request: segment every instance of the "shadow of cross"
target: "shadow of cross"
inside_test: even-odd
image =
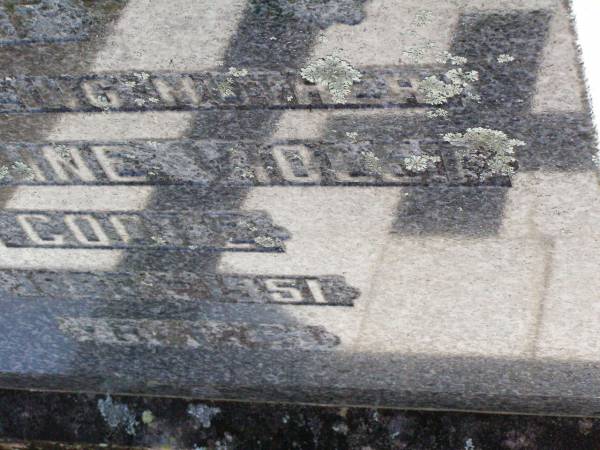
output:
[[[218,273],[219,251],[179,251],[171,249],[125,248],[123,258],[114,267],[95,269],[97,250],[87,249],[89,270],[9,269],[4,271],[6,295],[1,304],[9,333],[0,350],[7,353],[0,370],[19,374],[16,383],[27,383],[25,373],[33,367],[43,370],[52,365],[91,389],[130,390],[138,388],[151,391],[200,393],[191,389],[200,382],[205,387],[223,384],[235,374],[243,381],[242,371],[248,372],[250,380],[257,364],[267,364],[272,356],[248,351],[252,346],[250,335],[275,333],[267,343],[263,335],[263,347],[299,344],[332,347],[339,343],[339,337],[316,327],[297,326],[292,319],[285,319],[275,305],[262,305],[259,315],[247,305],[227,304],[226,298],[210,290],[223,280]],[[345,0],[324,5],[317,14],[302,9],[306,2],[268,1],[250,0],[247,5],[240,24],[223,61],[223,66],[297,69],[306,64],[311,47],[320,31],[335,22],[354,23],[361,20],[363,0]],[[176,211],[186,214],[190,212],[233,211],[239,208],[250,188],[223,186],[220,179],[211,185],[153,186],[152,196],[144,206],[147,212]],[[267,139],[281,111],[258,111],[249,118],[240,111],[226,115],[220,111],[214,115],[198,113],[198,122],[190,128],[197,137],[199,128],[221,127],[225,123],[237,129],[237,140],[250,134],[259,142]],[[216,335],[231,332],[230,341],[241,341],[224,354],[218,343],[208,343],[201,353],[192,344],[191,334],[206,330],[216,323]],[[159,345],[148,345],[146,330],[155,336],[157,322],[163,323],[165,335]],[[344,295],[352,300],[356,295],[354,290],[341,288],[332,295]],[[238,294],[235,277],[229,277],[230,286],[216,286]],[[51,340],[59,350],[50,356],[46,351]],[[250,291],[251,300],[259,304],[264,297]],[[33,300],[25,306],[20,300],[24,296]],[[76,300],[72,302],[54,301],[58,298]],[[135,199],[134,187],[126,187]]]
[[[404,118],[401,127],[395,127],[391,124],[366,120],[362,126],[374,135],[397,140],[425,136],[437,137],[449,132],[462,132],[471,127],[483,127],[504,131],[507,135],[524,141],[527,145],[516,149],[520,173],[540,171],[573,173],[594,171],[593,156],[594,141],[593,126],[588,111],[565,113],[536,113],[532,111],[536,82],[543,50],[548,36],[548,27],[551,17],[547,10],[521,12],[465,14],[461,18],[451,48],[450,53],[468,57],[468,70],[478,70],[480,77],[478,84],[481,102],[462,105],[455,103],[450,104],[449,120],[429,120],[422,118]],[[511,187],[476,186],[445,186],[432,186],[410,189],[400,205],[393,227],[393,232],[408,235],[437,235],[482,236],[497,234],[502,224],[505,202]],[[501,54],[510,54],[515,57],[515,64],[499,64],[495,57]],[[330,125],[335,129],[342,128],[344,124],[334,122]]]
[[[552,12],[543,10],[465,13],[461,14],[449,48],[450,53],[468,58],[467,70],[477,70],[481,79],[477,84],[481,103],[453,101],[448,105],[449,119],[429,119],[423,114],[408,114],[399,110],[379,110],[386,114],[363,114],[353,111],[325,115],[322,134],[309,137],[314,144],[348,141],[347,133],[356,133],[374,148],[398,145],[409,140],[433,139],[441,143],[443,133],[462,132],[471,127],[484,127],[502,131],[511,137],[523,140],[528,145],[518,148],[519,174],[536,171],[589,172],[593,167],[591,145],[593,133],[591,121],[586,111],[574,113],[534,113],[532,107],[543,50],[548,42],[548,33]],[[380,185],[375,200],[368,199],[369,188],[332,186],[324,187],[255,187],[244,207],[248,209],[266,208],[278,224],[292,231],[292,240],[285,255],[223,255],[220,270],[267,272],[282,268],[291,273],[303,270],[323,271],[334,270],[344,274],[350,283],[365,293],[370,283],[361,283],[350,274],[355,267],[371,270],[389,232],[398,235],[442,235],[480,237],[497,235],[501,226],[508,194],[512,187],[493,185],[462,185],[458,183],[403,186],[399,189]],[[204,119],[195,132],[198,137],[206,138],[216,132],[221,139],[233,139],[238,131],[237,123],[249,123],[253,118],[258,119],[254,112],[228,112],[228,119],[222,128]],[[499,64],[496,57],[501,54],[511,54],[516,60],[510,64]],[[247,127],[251,130],[243,137],[264,139],[259,128]],[[385,222],[389,219],[386,210],[390,202],[396,209],[389,228]],[[362,208],[362,215],[354,216],[348,206],[354,203]],[[280,116],[261,112],[257,117],[275,118]],[[430,72],[443,71],[440,67],[429,67]],[[405,68],[414,72],[423,66]]]
[[[535,301],[516,302],[514,293],[505,281],[509,278],[515,289],[529,289],[529,281],[519,285],[509,268],[520,267],[515,258],[538,271],[545,269],[536,250],[530,254],[522,249],[523,242],[536,246],[539,239],[496,239],[506,222],[506,206],[511,197],[531,199],[523,184],[529,174],[559,174],[593,176],[592,145],[593,128],[587,111],[554,113],[534,111],[533,105],[544,48],[547,44],[552,13],[545,10],[462,13],[448,50],[453,54],[469,58],[465,70],[478,70],[480,77],[478,85],[482,103],[450,103],[448,120],[427,118],[423,115],[394,110],[359,115],[356,111],[327,112],[323,132],[307,139],[318,144],[348,140],[346,133],[355,132],[373,147],[402,143],[408,140],[438,139],[447,132],[463,132],[470,127],[487,127],[525,141],[527,146],[518,148],[519,171],[512,186],[437,184],[395,187],[385,186],[273,186],[258,187],[249,192],[244,209],[265,208],[279,225],[289,230],[292,236],[284,254],[227,254],[222,256],[220,270],[257,273],[337,273],[345,276],[349,284],[360,289],[362,294],[354,307],[357,316],[346,321],[341,312],[332,317],[303,315],[303,311],[288,309],[286,313],[301,320],[320,324],[342,336],[342,344],[354,343],[352,350],[400,352],[421,350],[425,352],[487,352],[491,355],[528,354],[537,344],[538,309]],[[499,325],[465,343],[460,327],[471,319],[481,331],[486,329],[485,291],[499,284],[504,289],[498,293],[500,304],[493,311]],[[521,315],[519,332],[505,324],[517,310]],[[470,314],[455,318],[453,304],[465,305]],[[497,62],[497,55],[512,54],[516,62],[504,65]],[[226,128],[221,131],[223,137],[231,137],[234,131]],[[357,340],[350,330],[359,330],[363,329]],[[434,304],[440,315],[427,312]],[[504,269],[501,277],[491,267]],[[446,70],[434,66],[432,72]],[[436,238],[451,237],[447,242]],[[437,349],[428,339],[436,341]]]
[[[308,59],[320,33],[335,23],[353,25],[364,19],[363,3],[367,0],[344,0],[324,3],[315,9],[310,6],[310,2],[291,2],[279,0],[250,0],[247,5],[235,32],[231,38],[222,63],[222,68],[237,67],[247,67],[257,70],[291,70],[298,71],[308,63]],[[251,111],[240,109],[202,111],[195,114],[196,118],[189,131],[190,137],[204,142],[223,141],[230,143],[219,150],[226,153],[228,148],[236,146],[238,142],[251,141],[258,147],[269,142],[284,111],[257,108]],[[178,187],[156,191],[146,207],[150,209],[167,209],[181,205],[197,211],[224,210],[240,210],[252,187],[241,185],[224,185],[223,181],[231,176],[234,166],[226,162],[221,173],[207,186],[186,186],[184,190]],[[190,270],[202,277],[207,274],[219,273],[219,264],[223,253],[215,252],[168,253],[151,251],[145,252],[129,252],[118,267],[124,271],[158,270],[162,267],[168,267],[170,271],[181,269]],[[226,308],[230,321],[239,318],[248,318],[247,312],[238,305],[221,305],[215,309],[218,316]],[[200,166],[207,164],[201,155],[195,155]]]

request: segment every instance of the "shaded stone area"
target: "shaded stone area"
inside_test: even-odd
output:
[[[85,35],[85,28],[90,25],[91,21],[82,3],[76,0],[66,1],[48,0],[38,1],[6,0],[0,6],[0,45],[20,44],[44,41],[62,41],[82,39]]]
[[[0,47],[25,46],[32,44],[40,46],[56,43],[66,43],[86,40],[98,29],[98,25],[110,16],[114,16],[125,4],[127,0],[5,0],[0,5]]]
[[[250,404],[227,402],[205,402],[198,400],[137,397],[111,397],[83,394],[29,393],[14,391],[0,391],[0,450],[22,449],[39,450],[75,448],[88,449],[103,447],[111,448],[236,449],[373,449],[412,449],[416,450],[477,449],[597,449],[600,438],[600,420],[581,418],[474,414],[443,412],[424,412],[389,410],[370,408],[336,408],[275,404]]]

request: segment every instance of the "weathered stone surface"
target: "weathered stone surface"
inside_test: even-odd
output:
[[[561,0],[486,1],[302,0],[130,0],[126,2],[42,1],[5,2],[0,9],[0,333],[0,387],[266,401],[283,401],[542,413],[600,414],[600,343],[595,327],[600,279],[597,275],[600,192],[594,135],[566,4]]]
[[[86,25],[89,25],[90,19],[82,3],[76,0],[41,0],[37,1],[23,0],[5,0],[0,7],[0,45],[9,45],[44,42],[62,42],[81,39],[86,36]]]

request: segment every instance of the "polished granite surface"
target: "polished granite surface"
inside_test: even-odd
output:
[[[98,0],[5,0],[0,7],[0,388],[329,404],[600,415],[600,276],[600,190],[595,139],[567,3],[560,0],[320,0]]]

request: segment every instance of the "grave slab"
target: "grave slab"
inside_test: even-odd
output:
[[[599,156],[568,2],[560,0],[328,0],[200,0],[131,0],[125,1],[25,0],[0,4],[0,389],[191,398],[197,399],[600,416],[600,275]]]

